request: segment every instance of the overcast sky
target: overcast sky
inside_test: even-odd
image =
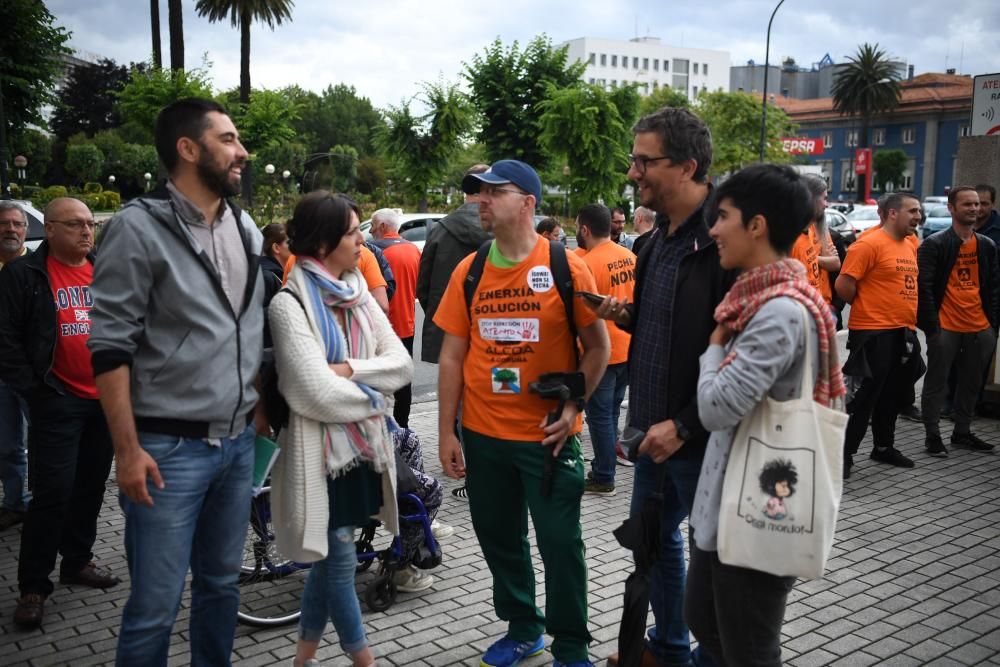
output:
[[[349,83],[379,106],[397,103],[419,92],[420,83],[440,78],[457,82],[463,64],[498,36],[506,44],[518,39],[522,44],[544,32],[556,43],[582,36],[622,39],[652,35],[671,45],[727,50],[733,64],[764,60],[767,20],[777,0],[727,0],[687,2],[516,0],[494,3],[447,0],[296,0],[291,21],[272,30],[256,24],[252,30],[251,74],[253,86],[275,88],[294,83],[317,92],[330,84]],[[955,68],[969,74],[1000,72],[1000,3],[996,0],[954,0],[948,3],[925,0],[786,0],[775,18],[771,42],[772,63],[788,55],[806,67],[827,54],[840,63],[863,42],[878,42],[890,55],[915,65],[917,73]],[[45,0],[58,23],[72,32],[72,48],[125,63],[151,58],[149,3],[144,0]],[[212,24],[194,14],[194,0],[183,0],[186,68],[197,67],[206,53],[215,89],[235,88],[239,81],[239,33],[228,22]],[[164,65],[169,62],[167,2],[159,1]]]

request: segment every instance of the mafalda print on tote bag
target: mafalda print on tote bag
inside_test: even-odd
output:
[[[812,533],[814,520],[814,496],[815,452],[811,449],[792,450],[771,448],[757,438],[750,437],[747,458],[743,466],[744,476],[737,513],[746,523],[759,530],[789,533]]]

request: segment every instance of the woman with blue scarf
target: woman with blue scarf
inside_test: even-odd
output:
[[[357,667],[375,664],[364,631],[354,580],[356,562],[354,530],[375,515],[392,534],[398,534],[393,441],[387,431],[386,416],[391,414],[391,393],[410,382],[413,362],[385,316],[370,295],[357,265],[363,240],[357,205],[348,197],[323,191],[311,193],[301,199],[287,228],[291,251],[299,258],[289,275],[285,289],[273,298],[269,311],[280,389],[290,408],[289,425],[280,432],[281,453],[272,475],[272,499],[278,548],[295,561],[314,563],[305,586],[295,666],[318,666],[315,656],[328,619],[333,621],[341,646]]]

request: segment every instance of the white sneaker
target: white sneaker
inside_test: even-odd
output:
[[[308,659],[302,663],[302,667],[322,667],[321,663],[316,659]],[[293,662],[293,667],[294,667],[294,660]]]
[[[434,577],[419,570],[411,566],[398,571],[394,575],[394,579],[397,589],[401,592],[413,593],[423,591],[433,586],[434,582]]]
[[[431,525],[431,529],[433,536],[437,539],[447,538],[454,534],[455,529],[451,526],[443,524],[436,520],[434,520]]]

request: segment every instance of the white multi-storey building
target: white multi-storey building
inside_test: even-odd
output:
[[[631,83],[638,85],[639,93],[648,94],[662,86],[668,86],[680,91],[692,98],[702,91],[729,90],[730,54],[724,51],[663,45],[657,37],[642,37],[629,40],[619,40],[582,37],[562,43],[568,47],[569,62],[580,61],[587,65],[582,78],[585,82],[611,88]]]

